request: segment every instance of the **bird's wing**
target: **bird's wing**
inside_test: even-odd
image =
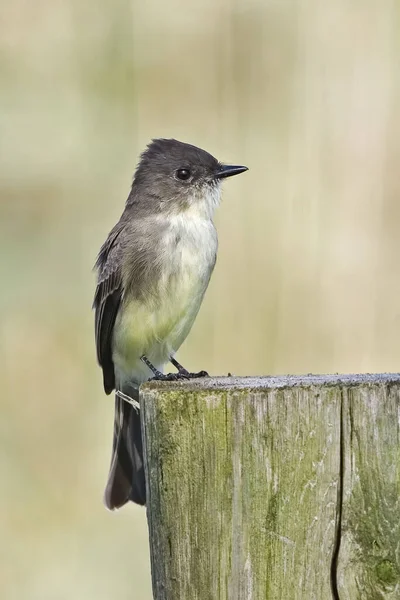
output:
[[[95,336],[98,362],[102,366],[105,393],[109,394],[115,387],[115,377],[112,356],[112,338],[114,325],[123,294],[122,280],[118,256],[120,247],[119,242],[119,236],[124,226],[119,223],[114,228],[100,250],[95,267],[98,271],[98,278],[93,307],[95,311]]]

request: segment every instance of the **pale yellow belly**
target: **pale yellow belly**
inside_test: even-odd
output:
[[[140,383],[151,377],[151,371],[139,358],[144,355],[161,371],[163,366],[179,348],[187,336],[197,314],[215,263],[217,247],[217,239],[214,226],[210,217],[199,212],[195,201],[192,212],[162,217],[162,225],[167,220],[169,226],[158,249],[158,259],[163,262],[162,274],[152,291],[147,293],[146,301],[132,300],[125,299],[119,311],[114,329],[113,346],[113,360],[116,374],[117,384],[127,380]]]
[[[125,302],[117,318],[114,329],[113,350],[113,358],[116,371],[122,374],[123,378],[133,376],[139,383],[146,380],[151,374],[148,368],[139,360],[144,354],[159,370],[179,348],[187,336],[197,314],[208,282],[200,281],[193,281],[180,277],[177,281],[171,284],[168,289],[162,290],[157,298],[153,298],[145,303],[135,300]]]

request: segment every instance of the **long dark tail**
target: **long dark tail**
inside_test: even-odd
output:
[[[146,494],[140,416],[139,411],[128,402],[116,396],[115,401],[115,413],[113,447],[109,474],[104,496],[104,502],[107,508],[111,510],[118,509],[130,500],[144,506],[146,501]],[[134,396],[130,386],[128,394],[135,399],[139,400],[138,390],[134,389]]]

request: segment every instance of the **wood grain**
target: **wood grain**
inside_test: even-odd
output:
[[[400,378],[396,375],[370,376],[320,376],[265,378],[217,378],[177,384],[153,383],[142,386],[141,402],[147,475],[148,515],[152,564],[153,591],[155,600],[282,600],[374,599],[398,597],[399,552],[398,547],[399,450],[398,423]]]
[[[400,385],[391,385],[382,385],[344,390],[343,400],[344,430],[344,444],[343,511],[341,531],[341,546],[339,555],[338,574],[340,600],[394,600],[400,598],[400,395]]]

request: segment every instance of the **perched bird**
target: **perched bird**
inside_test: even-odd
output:
[[[123,213],[101,248],[95,266],[98,276],[94,301],[97,356],[103,371],[104,388],[107,395],[116,389],[114,434],[111,464],[104,499],[105,505],[112,510],[120,507],[130,500],[141,505],[145,505],[146,493],[142,449],[140,414],[130,400],[138,400],[138,385],[151,378],[168,379],[198,377],[207,373],[189,373],[175,360],[174,355],[188,335],[198,312],[215,264],[217,252],[217,235],[213,221],[214,212],[220,201],[220,186],[223,179],[246,171],[248,167],[224,165],[203,149],[172,139],[156,139],[151,142],[141,156]],[[164,365],[170,361],[179,371],[174,374],[162,375]]]

